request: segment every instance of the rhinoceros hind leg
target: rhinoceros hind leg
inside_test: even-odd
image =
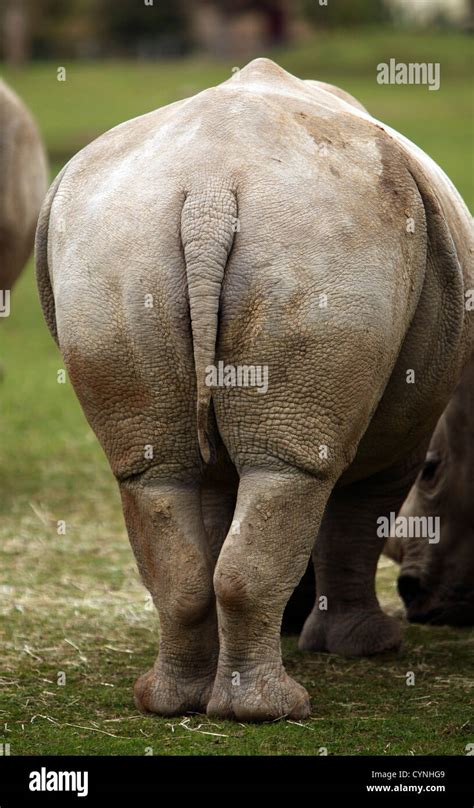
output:
[[[304,625],[299,642],[300,649],[334,653],[348,656],[369,655],[396,649],[401,645],[402,629],[400,622],[382,612],[375,591],[375,579],[378,560],[384,546],[384,537],[377,532],[380,526],[379,517],[389,517],[391,512],[397,513],[417,473],[418,463],[414,461],[369,478],[338,488],[332,492],[313,551],[317,594],[314,606]]]
[[[135,702],[141,711],[163,715],[179,715],[188,711],[205,712],[214,679],[217,661],[218,645],[215,600],[212,585],[213,565],[201,516],[201,499],[199,485],[192,483],[180,484],[175,481],[167,483],[153,479],[139,480],[120,484],[125,518],[131,542],[142,578],[153,598],[160,617],[160,638],[159,655],[152,669],[138,679],[134,690]]]
[[[284,717],[299,719],[306,718],[311,710],[307,691],[286,673],[281,657],[280,632],[283,611],[290,595],[303,574],[311,551],[312,541],[333,483],[283,465],[281,471],[256,469],[246,472],[241,477],[233,526],[226,538],[217,562],[214,579],[218,613],[220,649],[218,667],[212,695],[207,710],[209,716],[249,721],[267,721]]]

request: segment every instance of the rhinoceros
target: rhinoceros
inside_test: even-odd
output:
[[[54,181],[43,207],[37,233],[37,277],[43,310],[85,413],[104,450],[119,485],[126,525],[143,580],[158,607],[160,623],[160,652],[154,667],[136,681],[135,701],[142,710],[165,715],[207,710],[208,715],[246,720],[307,717],[310,707],[307,691],[284,671],[280,645],[282,613],[314,550],[318,600],[303,626],[301,648],[363,655],[399,646],[400,624],[382,612],[375,595],[374,576],[383,543],[375,528],[377,517],[398,510],[418,472],[435,425],[457,383],[473,345],[473,326],[465,306],[465,292],[473,280],[469,257],[470,217],[463,201],[443,172],[418,147],[375,119],[342,90],[294,77],[268,59],[257,59],[225,83],[117,126],[77,154]]]
[[[402,519],[431,520],[435,529],[422,536],[412,535],[396,536],[396,526],[385,548],[386,554],[402,564],[397,587],[405,604],[409,621],[435,624],[474,625],[474,355],[467,365],[457,389],[437,425],[422,467],[412,488],[399,513]],[[406,533],[403,522],[400,526],[402,533]]]
[[[44,148],[37,128],[32,116],[18,96],[0,78],[0,292],[9,292],[24,266],[32,250],[39,211],[48,187],[47,174],[47,163]]]
[[[409,622],[461,626],[474,625],[474,355],[468,363],[449,403],[436,425],[424,462],[412,487],[398,514],[393,513],[391,534],[384,547],[384,554],[401,565],[397,586],[406,608],[406,615]],[[285,610],[283,626],[286,633],[292,634],[300,630],[315,598],[315,585],[312,565],[308,565],[306,572],[290,599]],[[410,519],[415,520],[410,530]]]

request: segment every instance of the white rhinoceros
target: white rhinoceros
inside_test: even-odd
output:
[[[160,616],[160,651],[155,667],[136,682],[136,702],[142,709],[164,715],[207,709],[208,715],[253,720],[306,716],[310,709],[307,691],[286,674],[280,653],[280,626],[284,607],[307,565],[321,523],[315,554],[318,602],[305,624],[301,647],[345,653],[372,653],[399,645],[400,625],[380,611],[373,580],[383,540],[375,530],[378,516],[398,510],[421,465],[431,433],[458,380],[473,344],[472,320],[465,311],[465,289],[474,285],[469,257],[470,219],[464,203],[441,170],[410,142],[372,117],[340,90],[293,77],[271,61],[259,58],[224,84],[115,127],[75,156],[54,182],[42,211],[37,236],[37,279],[46,320],[61,349],[74,388],[119,483],[128,532],[144,582],[152,594]]]
[[[457,389],[437,425],[422,467],[414,484],[399,513],[401,536],[393,535],[387,543],[386,553],[401,564],[397,587],[405,604],[408,621],[435,624],[474,625],[474,355],[465,369]],[[411,518],[425,528],[424,534],[419,529],[407,535],[404,527]]]
[[[42,142],[32,116],[18,96],[0,78],[0,290],[9,292],[24,266],[32,250],[36,226],[40,208],[47,190],[47,162]]]

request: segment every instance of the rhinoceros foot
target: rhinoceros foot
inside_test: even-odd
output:
[[[134,689],[134,700],[138,709],[147,714],[153,713],[164,716],[182,715],[188,712],[205,713],[211,695],[214,678],[214,674],[212,673],[201,678],[191,677],[177,677],[155,667],[137,679]]]
[[[395,619],[385,614],[379,609],[351,611],[332,614],[324,613],[320,611],[313,611],[306,620],[299,642],[299,650],[326,652],[347,656],[362,656],[375,654],[398,649],[402,640],[402,629],[400,623]]]
[[[289,676],[281,665],[276,668],[268,665],[258,664],[243,672],[237,682],[230,671],[225,674],[218,671],[211,699],[208,705],[207,714],[211,717],[234,719],[241,721],[271,721],[280,718],[299,720],[307,718],[310,712],[310,701],[307,691]]]

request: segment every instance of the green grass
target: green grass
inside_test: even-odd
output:
[[[130,692],[136,676],[152,664],[157,642],[156,618],[138,578],[120,518],[117,496],[104,480],[104,498],[85,490],[85,500],[73,498],[68,508],[46,510],[35,502],[12,515],[10,529],[2,528],[2,577],[12,588],[3,590],[3,628],[0,635],[3,661],[0,741],[11,745],[11,754],[146,754],[150,747],[154,754],[320,754],[323,747],[330,754],[463,754],[472,734],[467,706],[474,686],[466,674],[472,654],[473,640],[466,631],[410,626],[403,652],[372,659],[343,659],[330,655],[297,653],[295,638],[283,642],[288,671],[307,687],[313,700],[312,718],[299,724],[283,721],[259,726],[209,720],[202,716],[168,719],[142,717],[134,708]],[[382,601],[393,612],[393,565],[385,560],[379,575]],[[67,535],[58,537],[52,520],[67,518]],[[415,672],[415,686],[406,685],[406,672]],[[66,684],[57,684],[63,672]]]
[[[13,294],[11,317],[0,321],[2,378],[0,396],[0,743],[10,743],[12,754],[144,754],[148,746],[157,754],[316,754],[324,746],[330,754],[462,754],[474,735],[468,709],[473,683],[467,676],[474,643],[472,631],[408,626],[403,652],[370,659],[343,660],[334,656],[297,653],[295,639],[283,641],[287,669],[310,690],[313,708],[311,719],[300,724],[281,722],[259,726],[214,722],[193,715],[188,721],[142,717],[133,706],[131,691],[135,678],[152,664],[157,644],[157,620],[139,579],[123,525],[118,492],[100,447],[89,429],[69,384],[58,385],[56,377],[63,364],[40,314],[31,262]],[[474,196],[471,162],[472,115],[467,38],[455,35],[420,37],[368,33],[363,36],[340,34],[321,37],[299,49],[272,54],[284,67],[303,77],[333,81],[359,97],[373,113],[408,135],[440,162],[469,203]],[[233,65],[192,59],[178,64],[69,64],[67,83],[56,82],[56,64],[37,64],[22,72],[2,71],[36,113],[56,171],[75,150],[112,125],[227,78]],[[375,80],[375,65],[392,57],[406,61],[441,61],[442,86],[438,94],[418,87],[380,87]],[[394,590],[395,567],[385,560],[379,573],[380,599],[389,611],[400,614],[400,604]],[[416,672],[416,686],[406,686],[406,671]],[[57,535],[56,520],[66,520],[66,535]],[[66,685],[57,685],[59,672],[66,673]]]

